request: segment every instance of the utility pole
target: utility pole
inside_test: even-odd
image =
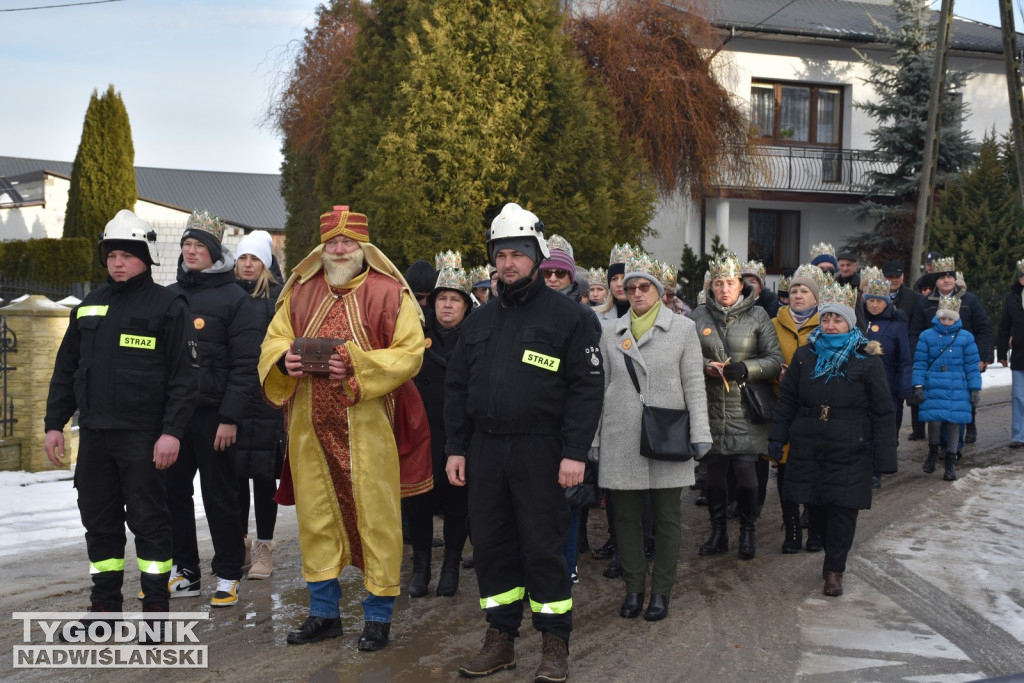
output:
[[[916,221],[910,267],[912,278],[918,277],[923,253],[928,236],[928,222],[931,213],[939,145],[939,124],[941,116],[942,93],[944,89],[948,49],[951,40],[953,0],[943,0],[936,30],[936,47],[934,59],[932,85],[929,101],[925,138],[924,155],[919,182]]]
[[[1017,47],[1014,14],[1012,0],[999,0],[1001,19],[1003,51],[1011,115],[1011,122],[1013,133],[1013,139],[1020,194],[1024,201],[1024,95],[1022,89],[1020,58]]]

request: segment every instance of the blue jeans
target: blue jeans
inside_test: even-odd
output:
[[[337,578],[323,581],[306,583],[310,593],[310,616],[325,618],[336,618],[340,616],[339,603],[342,596],[342,590]],[[362,602],[364,613],[364,620],[369,621],[390,623],[395,600],[394,596],[377,596],[370,593]]]
[[[1024,442],[1024,370],[1014,370],[1012,373],[1012,441]]]

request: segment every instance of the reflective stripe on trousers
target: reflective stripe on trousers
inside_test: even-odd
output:
[[[123,558],[112,558],[110,559],[103,560],[96,562],[90,562],[90,574],[92,574],[117,571],[122,572],[124,571],[125,562]]]
[[[481,609],[485,609],[505,605],[512,604],[522,600],[525,596],[525,587],[517,587],[508,591],[492,596],[480,599],[480,603]]]

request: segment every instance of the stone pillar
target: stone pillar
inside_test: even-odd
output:
[[[70,309],[55,303],[43,295],[32,295],[23,300],[0,309],[0,315],[6,317],[8,326],[17,336],[17,350],[8,354],[8,365],[14,368],[7,373],[8,400],[14,402],[14,416],[18,421],[13,427],[13,438],[21,442],[20,469],[31,472],[53,470],[52,466],[44,452],[44,421],[49,384],[57,351],[68,326]],[[72,430],[70,420],[64,431],[68,465],[76,460],[78,447],[78,431]]]

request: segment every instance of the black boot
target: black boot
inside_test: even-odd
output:
[[[726,509],[727,505],[726,498],[726,493],[724,489],[707,487],[706,491],[708,500],[708,507],[712,531],[711,535],[705,543],[699,548],[699,555],[703,556],[723,553],[728,551],[728,538]]]
[[[808,518],[808,530],[805,547],[808,552],[818,552],[823,550],[822,541],[818,531],[818,528],[811,518],[810,509],[805,505],[804,510]]]
[[[413,551],[413,574],[409,586],[409,596],[412,598],[418,598],[426,595],[431,575],[431,551]]]
[[[931,444],[929,447],[929,453],[922,467],[923,473],[930,474],[934,472],[936,468],[936,464],[939,456],[939,444]]]
[[[791,502],[783,502],[782,506],[783,520],[785,531],[785,538],[782,548],[782,554],[794,554],[800,552],[802,545],[802,531],[800,523],[800,518],[799,505]]]
[[[956,458],[957,454],[955,452],[945,453],[945,469],[943,477],[944,481],[954,481],[957,479],[957,475],[955,467]]]
[[[740,536],[738,552],[740,559],[748,560],[754,558],[756,552],[755,527],[757,516],[757,489],[739,488],[737,492],[738,505],[737,510],[740,521]]]
[[[452,596],[457,592],[459,585],[459,566],[461,553],[446,550],[443,560],[439,579],[436,590],[436,595],[440,597],[448,597]]]

